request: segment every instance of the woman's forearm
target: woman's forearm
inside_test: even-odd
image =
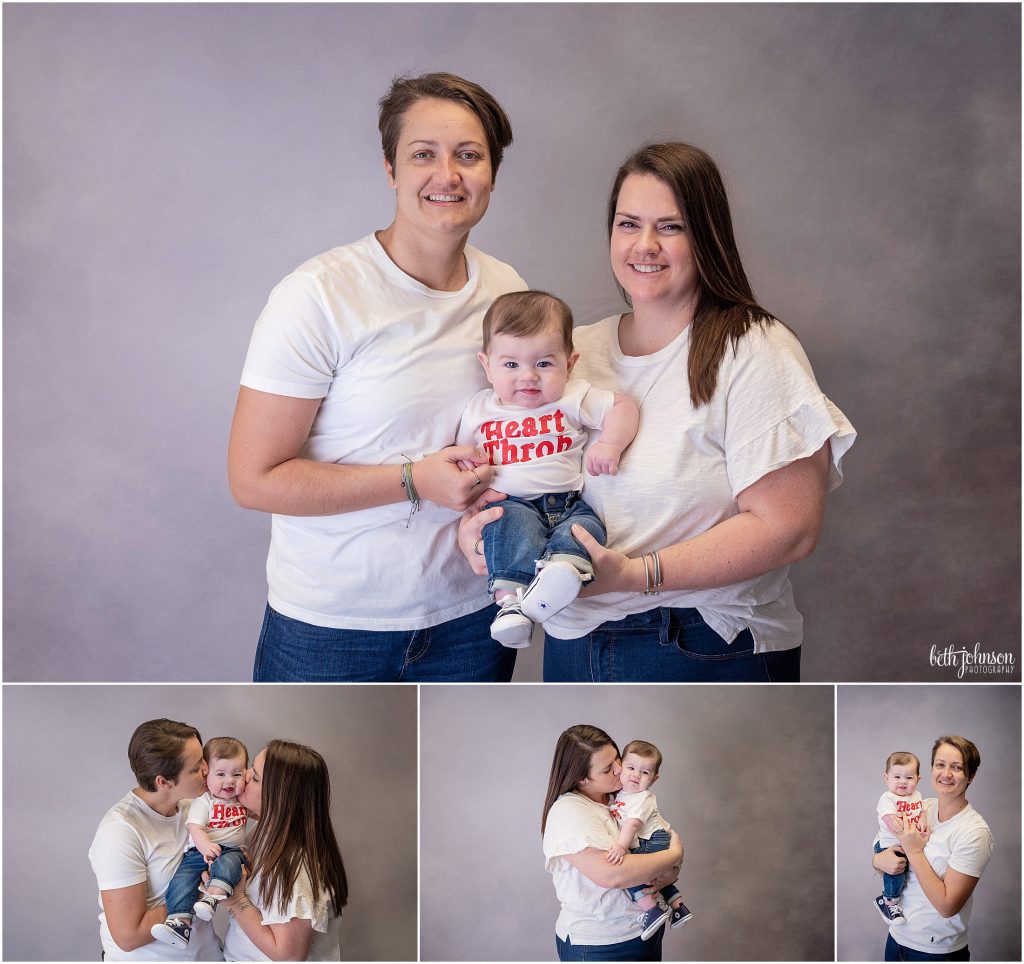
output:
[[[307,958],[312,938],[311,920],[295,918],[284,924],[264,924],[260,910],[246,898],[232,909],[234,919],[243,932],[262,954],[271,960],[280,961],[299,961]]]
[[[908,852],[907,857],[910,867],[930,904],[944,918],[953,917],[961,911],[977,884],[977,879],[948,868],[945,877],[941,878],[935,873],[923,851]]]
[[[362,466],[345,465],[294,458],[272,467],[263,469],[229,468],[229,479],[233,495],[237,503],[244,508],[283,515],[300,516],[321,516],[332,515],[407,501],[406,491],[402,484],[402,465]]]
[[[130,952],[155,942],[150,930],[154,925],[163,923],[166,918],[166,905],[161,903],[147,910],[146,903],[146,884],[142,883],[125,888],[100,892],[107,927],[115,944],[123,951]]]

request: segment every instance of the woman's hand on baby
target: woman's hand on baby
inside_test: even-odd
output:
[[[904,821],[904,827],[902,832],[898,834],[902,851],[908,855],[922,853],[930,836],[928,828],[920,829],[909,821]]]
[[[624,858],[625,853],[625,849],[616,843],[609,847],[607,852],[606,859],[607,862],[615,865],[621,864]]]
[[[483,528],[500,517],[504,510],[498,505],[488,504],[506,498],[506,494],[487,489],[475,505],[468,510],[460,521],[458,532],[459,547],[476,575],[487,575],[486,559],[483,552],[482,535]]]
[[[595,580],[582,589],[580,595],[585,596],[616,591],[633,592],[642,592],[646,587],[643,560],[631,558],[620,552],[601,545],[589,532],[579,525],[572,525],[572,534],[588,552],[593,563]]]
[[[241,875],[239,881],[234,887],[231,895],[222,898],[221,902],[229,909],[233,908],[246,896],[245,887],[248,877],[248,868],[243,864],[241,868]],[[208,875],[204,875],[204,883],[208,883]]]
[[[589,448],[586,455],[586,465],[588,473],[593,476],[606,475],[616,475],[623,448],[603,441],[598,441]]]
[[[487,490],[494,474],[493,467],[489,465],[481,452],[472,446],[462,445],[449,447],[428,455],[413,465],[412,473],[414,486],[419,497],[444,507],[458,511],[464,511],[478,502],[483,491]]]
[[[885,874],[896,875],[903,873],[907,865],[907,860],[893,848],[887,848],[873,856],[873,864],[876,869]]]

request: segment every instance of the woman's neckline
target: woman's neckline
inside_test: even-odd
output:
[[[944,818],[940,816],[940,802],[937,798],[936,813],[937,822],[945,824],[954,819],[971,806],[968,800],[964,796],[963,801],[963,805],[958,808],[955,812]]]
[[[401,259],[407,263],[401,264],[394,254],[394,241],[391,227],[373,232],[371,236],[388,263],[408,278],[426,290],[442,296],[458,294],[466,288],[472,279],[473,272],[465,252],[468,236],[464,237],[453,257],[454,268],[449,276],[438,287],[424,279],[430,275],[414,265],[408,265],[409,261],[418,259],[408,257]],[[427,259],[421,259],[421,263]]]
[[[611,353],[614,360],[622,365],[637,367],[657,364],[674,355],[688,343],[691,329],[691,325],[687,325],[665,345],[649,354],[634,355],[625,353],[622,348],[620,338],[620,328],[628,312],[619,314],[613,324],[614,336],[611,340]]]

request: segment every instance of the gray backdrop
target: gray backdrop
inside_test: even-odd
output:
[[[490,211],[472,241],[570,302],[582,324],[621,308],[608,267],[602,211],[613,172],[627,152],[648,138],[683,138],[715,156],[727,181],[744,261],[759,299],[799,333],[823,388],[860,430],[816,554],[795,569],[796,598],[806,617],[805,680],[947,680],[951,672],[928,666],[932,643],[1019,648],[1020,10],[1016,5],[443,4],[389,5],[6,5],[4,8],[4,242],[5,680],[246,680],[264,604],[268,518],[233,505],[224,476],[227,434],[250,330],[273,284],[307,257],[387,225],[394,209],[380,161],[375,105],[395,72],[448,69],[482,82],[504,103],[516,130]],[[522,654],[517,679],[539,679],[541,652]]]
[[[127,762],[127,743],[139,722],[164,716],[196,725],[205,739],[232,734],[245,742],[252,757],[272,738],[289,739],[315,747],[326,759],[331,775],[333,823],[346,866],[351,896],[340,930],[342,960],[416,960],[417,945],[417,710],[415,689],[395,686],[250,687],[168,686],[4,687],[3,723],[3,960],[99,960],[98,890],[87,853],[102,814],[136,784]],[[37,815],[40,793],[56,795],[55,818],[42,828]],[[371,834],[374,827],[387,827],[387,833]]]
[[[575,723],[602,726],[621,747],[635,737],[656,743],[664,754],[661,777],[655,786],[660,810],[684,841],[684,863],[678,886],[694,919],[664,937],[665,960],[833,960],[833,687],[649,686],[445,687],[421,687],[421,953],[423,960],[556,960],[554,926],[560,908],[542,854],[540,821],[555,744],[560,733]]]
[[[966,796],[988,823],[995,841],[995,852],[974,893],[968,936],[972,959],[983,961],[1021,961],[1021,695],[1018,686],[972,687],[944,686],[838,687],[837,711],[838,804],[837,887],[839,913],[837,924],[838,958],[847,961],[882,961],[887,929],[871,903],[881,891],[881,881],[871,867],[872,843],[878,828],[875,805],[885,788],[882,778],[886,757],[895,750],[910,750],[922,760],[922,780],[918,788],[924,798],[937,796],[930,778],[930,751],[937,737],[954,733],[974,741],[981,754],[981,766]]]

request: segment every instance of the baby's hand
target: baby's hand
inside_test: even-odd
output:
[[[625,849],[617,844],[613,844],[608,850],[606,860],[608,862],[616,865],[622,863],[625,853]]]
[[[589,448],[586,455],[586,463],[589,474],[593,476],[598,476],[604,474],[616,476],[622,449],[609,443],[598,441]]]
[[[221,854],[221,848],[218,844],[211,842],[206,847],[201,850],[201,852],[208,863],[217,859]]]

